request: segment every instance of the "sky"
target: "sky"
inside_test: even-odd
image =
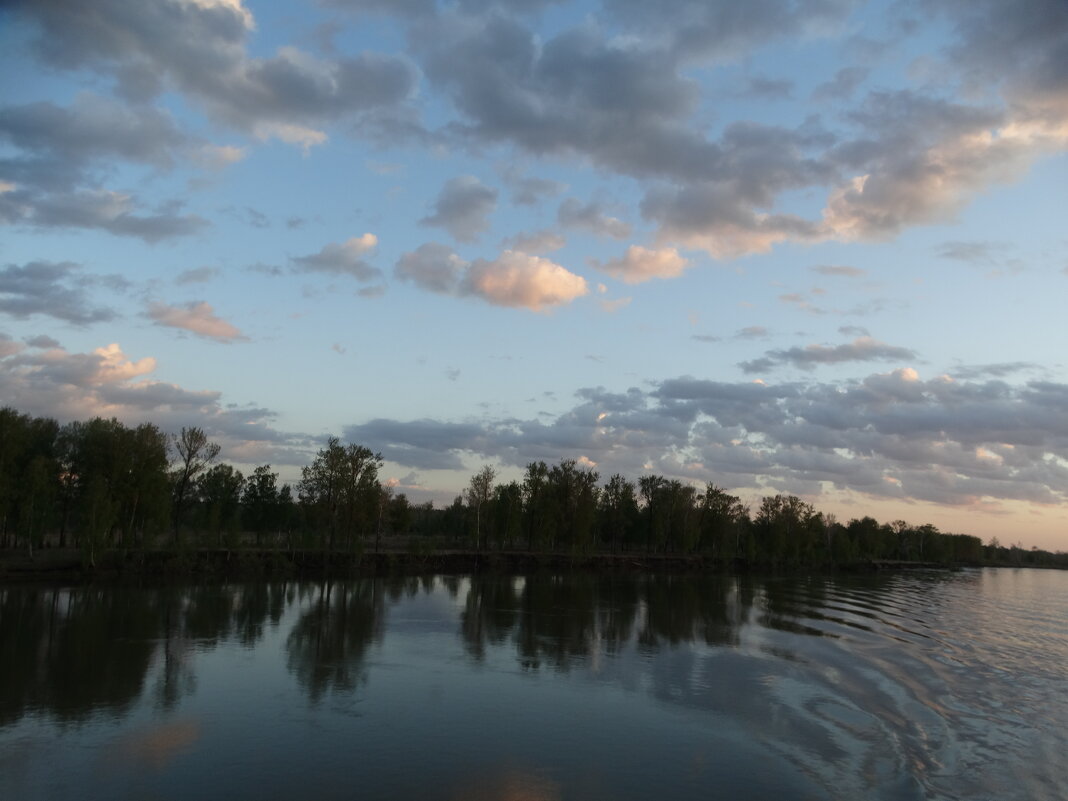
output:
[[[155,423],[167,432],[200,425],[238,467],[266,463],[292,483],[330,435],[371,447],[385,458],[381,477],[415,502],[448,503],[486,463],[510,481],[531,461],[574,459],[602,476],[657,473],[702,487],[711,480],[755,506],[763,495],[794,493],[843,521],[867,515],[1056,550],[1068,550],[1068,5],[1062,0],[752,0],[599,0],[305,0],[146,0],[15,0],[0,7],[0,404],[65,422],[99,416]]]

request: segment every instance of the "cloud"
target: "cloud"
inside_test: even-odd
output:
[[[94,392],[107,385],[120,384],[153,371],[157,365],[155,359],[147,357],[134,361],[130,360],[116,343],[96,349],[89,354],[70,354],[60,348],[53,348],[13,358],[4,363],[5,374],[18,373],[25,379],[33,379],[28,383],[71,386],[87,389],[92,388]],[[20,393],[12,391],[13,399]]]
[[[443,294],[451,294],[455,292],[468,265],[447,245],[432,242],[421,245],[416,251],[403,254],[397,262],[394,269],[395,277],[405,281],[409,281],[426,290]]]
[[[33,348],[48,349],[60,347],[60,343],[53,338],[46,335],[39,335],[25,339],[26,344]]]
[[[809,268],[814,272],[824,275],[830,276],[854,278],[866,275],[867,271],[856,267],[841,265],[818,265]]]
[[[445,92],[466,122],[453,128],[457,133],[482,142],[509,142],[536,156],[583,156],[604,167],[634,176],[666,174],[682,177],[696,172],[705,173],[718,161],[714,146],[681,124],[697,106],[698,84],[677,74],[674,55],[660,48],[645,49],[632,40],[602,41],[592,29],[569,30],[542,43],[517,21],[497,14],[478,22],[441,19],[415,27],[416,44],[424,55],[424,72],[433,85]]]
[[[204,144],[191,156],[194,162],[203,168],[213,170],[219,170],[242,160],[248,155],[248,151],[242,147],[223,145]]]
[[[416,17],[426,15],[432,15],[435,9],[435,0],[318,0],[318,4],[325,7],[353,12],[384,15],[393,15],[405,17]]]
[[[750,76],[742,87],[733,93],[737,97],[749,99],[774,100],[787,100],[791,98],[795,82],[787,79],[774,79],[761,76]]]
[[[662,279],[679,277],[689,264],[687,259],[679,255],[675,248],[652,250],[640,246],[634,245],[629,247],[622,258],[601,264],[594,263],[598,269],[628,284],[636,284],[657,278]]]
[[[270,277],[278,277],[284,274],[284,270],[280,266],[261,263],[256,263],[248,265],[244,268],[246,272],[256,273]]]
[[[0,194],[0,224],[20,224],[46,228],[71,228],[100,229],[119,236],[130,236],[152,243],[172,238],[191,235],[209,225],[208,221],[196,215],[181,215],[178,204],[166,204],[154,214],[137,214],[137,202],[132,196],[104,190],[74,192],[67,194],[42,194],[20,188]]]
[[[233,461],[295,465],[307,464],[313,450],[310,438],[279,432],[270,426],[275,413],[253,405],[222,404],[219,391],[192,390],[148,377],[158,368],[154,357],[130,358],[116,342],[87,353],[72,353],[58,347],[0,356],[0,395],[6,404],[64,422],[84,420],[94,416],[115,417],[130,425],[148,421],[161,427],[164,432],[177,432],[182,426],[197,425],[205,429],[211,438],[223,445],[224,458]]]
[[[841,326],[836,330],[844,336],[863,337],[870,336],[870,332],[862,326],[848,326]]]
[[[511,192],[511,198],[513,203],[518,206],[536,206],[546,199],[557,196],[566,190],[566,185],[559,182],[542,178],[516,175],[514,171],[506,170],[503,177]]]
[[[1029,6],[1026,13],[996,0],[978,0],[973,3],[940,0],[929,6],[934,15],[949,17],[958,39],[949,50],[948,62],[964,76],[968,87],[997,87],[1010,103],[1024,115],[1063,123],[1068,112],[1068,72],[1064,57],[1068,49],[1068,26],[1063,5],[1053,0]]]
[[[533,155],[581,159],[616,173],[658,183],[645,186],[642,215],[659,226],[658,245],[701,249],[720,259],[767,251],[779,243],[887,238],[910,226],[946,221],[985,186],[1014,178],[1041,156],[1064,148],[1064,117],[1052,114],[1055,81],[1046,81],[1040,114],[1020,104],[1020,92],[1008,94],[1006,105],[970,105],[916,92],[870,92],[859,108],[845,115],[847,127],[832,134],[813,117],[793,128],[742,121],[728,125],[718,139],[708,139],[693,122],[699,96],[697,86],[682,74],[690,58],[724,58],[799,30],[813,36],[841,32],[852,2],[773,2],[746,13],[688,5],[676,14],[621,0],[610,5],[610,15],[635,35],[608,39],[593,24],[540,41],[519,22],[499,17],[476,20],[445,15],[415,32],[427,76],[449,96],[462,119],[450,130],[469,143],[508,142]],[[826,208],[812,220],[775,208],[784,192],[826,186]],[[980,4],[974,13],[962,5],[930,5],[960,18],[965,39],[977,38],[994,13],[989,4]],[[823,95],[855,92],[866,75],[863,68],[845,68],[822,91]],[[1024,52],[1024,31],[1014,22],[1021,59],[1055,75],[1055,60]],[[966,66],[963,54],[983,52],[969,44],[954,55],[948,72],[959,75]],[[1049,53],[1049,41],[1032,41],[1033,50]],[[626,85],[627,92],[603,89]]]
[[[246,43],[256,24],[252,15],[240,2],[189,2],[169,0],[132,6],[120,0],[102,0],[70,7],[48,3],[17,4],[14,10],[39,31],[34,45],[37,56],[51,67],[70,70],[91,70],[114,79],[117,94],[132,102],[145,103],[171,87],[200,105],[216,121],[259,136],[272,136],[306,147],[320,142],[316,125],[350,115],[369,113],[402,103],[415,86],[415,71],[404,58],[367,53],[325,61],[292,47],[281,47],[270,57],[252,57]]]
[[[363,259],[364,255],[374,250],[379,242],[373,233],[366,233],[359,237],[353,237],[342,243],[328,243],[318,253],[300,257],[292,257],[291,261],[301,270],[307,272],[319,272],[336,275],[348,276],[364,282],[372,280],[381,276],[381,271],[371,266]]]
[[[566,304],[589,293],[589,289],[585,279],[542,257],[506,250],[498,258],[491,261],[478,259],[467,269],[461,288],[463,294],[475,295],[495,305],[525,308],[534,311],[541,311],[548,307]]]
[[[954,378],[963,379],[974,379],[989,376],[996,378],[1003,378],[1020,372],[1039,369],[1039,365],[1032,362],[1019,361],[1011,362],[971,365],[957,365],[949,371]]]
[[[109,175],[117,161],[147,166],[156,171],[167,171],[184,162],[202,163],[207,156],[216,161],[237,158],[237,148],[215,147],[182,132],[167,112],[147,106],[130,106],[89,93],[80,93],[67,108],[44,102],[0,108],[0,141],[5,140],[18,151],[14,156],[0,160],[0,170],[13,180],[0,195],[0,224],[42,227],[101,229],[120,236],[134,236],[150,242],[191,234],[208,225],[202,217],[180,214],[180,203],[164,203],[148,213],[134,196],[100,188],[100,175]]]
[[[766,0],[758,4],[739,5],[725,2],[692,3],[687,0],[667,0],[653,7],[638,0],[606,0],[605,8],[631,32],[663,37],[670,41],[672,49],[693,60],[731,61],[754,49],[784,38],[821,36],[836,30],[847,19],[855,4],[852,0]]]
[[[511,249],[529,253],[544,253],[562,249],[566,244],[566,239],[558,233],[547,229],[525,233],[519,233],[505,240],[505,244]]]
[[[686,481],[713,481],[729,488],[749,488],[752,492],[846,490],[868,496],[987,508],[991,502],[1019,500],[1059,506],[1068,501],[1068,385],[1036,382],[1011,387],[1000,381],[958,382],[942,377],[925,380],[911,367],[854,381],[829,383],[810,382],[781,384],[716,382],[684,376],[657,383],[649,389],[613,393],[599,387],[579,390],[575,406],[548,420],[512,418],[463,423],[424,419],[410,422],[382,419],[346,428],[346,436],[382,451],[391,462],[415,469],[466,469],[464,458],[491,459],[520,468],[534,459],[587,458],[597,464],[602,477],[617,472],[634,476],[653,471]]]
[[[1016,16],[994,0],[933,0],[914,9],[917,27],[929,23],[948,30],[952,45],[930,58],[941,79],[922,91],[872,91],[853,109],[844,108],[833,132],[813,116],[792,127],[744,120],[711,128],[698,70],[740,59],[747,96],[775,101],[789,94],[790,81],[749,73],[748,54],[787,37],[844,36],[855,0],[764,0],[751,6],[671,0],[653,9],[636,0],[607,0],[597,19],[545,32],[535,27],[542,0],[383,3],[378,0],[336,1],[351,10],[402,15],[409,50],[422,66],[422,77],[406,56],[366,52],[340,54],[332,42],[320,56],[291,46],[254,50],[255,18],[240,2],[164,0],[131,8],[119,0],[100,0],[71,10],[51,2],[15,4],[16,22],[33,36],[32,51],[48,67],[104,77],[120,100],[84,93],[65,108],[47,102],[0,109],[0,136],[20,153],[0,161],[10,191],[0,195],[0,220],[8,224],[100,229],[153,242],[197,232],[208,223],[173,206],[150,209],[135,197],[104,188],[89,167],[119,159],[161,170],[185,160],[216,167],[244,157],[241,146],[208,143],[180,129],[174,118],[151,102],[169,92],[221,124],[260,139],[275,138],[309,150],[340,130],[390,143],[410,142],[478,155],[504,144],[515,163],[551,159],[636,179],[644,193],[641,214],[657,226],[656,246],[700,249],[719,259],[765,252],[781,243],[891,238],[910,226],[950,220],[978,191],[1021,175],[1038,158],[1062,151],[1068,142],[1063,11],[1052,1]],[[470,175],[449,181],[422,223],[442,227],[460,242],[474,242],[488,227],[499,193]],[[573,199],[560,206],[560,222],[621,239],[628,223]],[[501,168],[515,204],[534,205],[563,191],[562,183]],[[852,100],[869,76],[866,66],[846,66],[813,92],[814,100]],[[794,190],[825,197],[822,212],[793,213]],[[431,97],[437,130],[428,130],[421,116],[420,95]],[[955,101],[936,95],[939,85],[951,87]]]
[[[21,266],[10,264],[0,270],[0,312],[16,319],[26,319],[35,314],[50,316],[63,321],[82,326],[114,319],[115,313],[111,308],[93,305],[86,289],[94,284],[93,277],[82,274],[77,264],[66,262],[34,261]]]
[[[83,92],[66,108],[47,101],[0,108],[0,137],[34,158],[46,158],[70,171],[72,184],[80,169],[93,160],[117,158],[168,170],[192,148],[202,145],[178,129],[172,117],[165,111],[148,106],[130,107],[115,100]]]
[[[465,468],[462,459],[455,451],[477,448],[482,436],[482,429],[476,424],[456,423],[444,423],[427,419],[403,422],[380,419],[375,419],[366,423],[348,426],[343,431],[349,441],[360,442],[375,451],[382,453],[386,460],[419,470],[448,470]]]
[[[0,359],[19,353],[25,348],[24,344],[14,341],[7,333],[0,332]]]
[[[1002,261],[1006,245],[1002,243],[979,241],[948,241],[940,244],[936,249],[937,255],[943,258],[987,266],[998,264]]]
[[[737,331],[734,336],[734,339],[743,340],[748,340],[763,339],[767,338],[770,332],[765,326],[747,326]]]
[[[173,281],[177,285],[187,285],[197,283],[206,283],[219,276],[222,272],[218,268],[203,266],[203,267],[187,269],[178,274]]]
[[[395,265],[394,273],[399,279],[412,282],[424,289],[437,293],[478,297],[494,305],[524,308],[534,311],[565,304],[589,293],[588,285],[584,278],[547,259],[513,250],[505,250],[494,260],[478,259],[473,262],[464,261],[447,246],[437,243],[426,243],[413,252],[403,254]]]
[[[830,81],[821,84],[812,91],[812,99],[819,101],[841,101],[850,98],[859,87],[869,76],[870,70],[863,67],[845,67],[838,70]]]
[[[611,314],[631,304],[633,298],[628,296],[615,299],[599,299],[598,304],[605,313]]]
[[[664,242],[676,242],[690,248],[703,250],[716,258],[722,259],[769,251],[775,244],[786,240],[817,241],[822,235],[816,224],[793,215],[759,213],[753,210],[737,187],[717,184],[706,184],[689,187],[655,188],[647,192],[641,204],[642,216],[660,225],[659,239]]]
[[[560,224],[566,227],[581,228],[597,235],[619,239],[623,239],[629,236],[631,232],[631,226],[627,223],[604,213],[596,203],[583,204],[575,198],[567,198],[558,208],[557,219]]]
[[[827,313],[826,309],[819,307],[815,305],[805,298],[803,294],[797,292],[781,294],[778,298],[781,302],[795,306],[798,309],[816,315],[823,315]]]
[[[865,104],[850,116],[872,137],[863,147],[842,148],[836,155],[846,169],[855,158],[865,171],[832,189],[823,213],[823,226],[828,236],[844,240],[876,240],[891,237],[907,226],[948,221],[979,191],[992,184],[1017,179],[1037,157],[1063,149],[1068,142],[1067,120],[1018,119],[1002,108],[968,106],[906,90],[871,92]]]
[[[745,373],[756,373],[765,372],[780,364],[788,364],[808,371],[819,365],[858,361],[895,360],[912,360],[916,358],[916,353],[910,349],[886,344],[867,336],[862,336],[850,343],[836,346],[812,345],[781,350],[770,350],[760,359],[739,363]]]
[[[203,337],[226,343],[249,340],[238,328],[215,315],[211,305],[203,301],[192,301],[181,305],[168,305],[156,302],[150,304],[145,314],[158,325],[186,330]]]
[[[387,292],[387,285],[383,283],[380,284],[364,287],[358,290],[356,294],[360,297],[367,298],[375,298],[382,297]]]
[[[474,242],[482,232],[489,228],[488,216],[496,209],[498,190],[486,186],[474,176],[464,175],[450,179],[443,187],[434,205],[435,213],[419,221],[422,225],[443,227],[456,239],[463,242]]]

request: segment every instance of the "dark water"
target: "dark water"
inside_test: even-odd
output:
[[[160,588],[0,588],[0,799],[372,798],[393,799],[793,799],[930,798],[1061,799],[1068,797],[1068,573],[1024,569],[841,578],[739,578],[559,576],[374,580]]]

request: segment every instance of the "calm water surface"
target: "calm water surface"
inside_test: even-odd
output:
[[[0,588],[0,799],[372,798],[393,799],[861,799],[1063,799],[1068,797],[1068,573],[1020,569],[834,578],[627,576],[440,577],[154,588]]]

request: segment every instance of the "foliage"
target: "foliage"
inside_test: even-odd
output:
[[[382,456],[354,443],[343,447],[337,437],[330,437],[326,448],[320,450],[312,464],[302,468],[302,478],[298,486],[298,496],[313,529],[321,532],[321,545],[329,549],[342,546],[354,549],[358,547],[358,536],[369,534],[379,519],[381,489],[376,475],[382,463]]]
[[[454,545],[473,541],[476,548],[540,550],[581,555],[601,551],[701,555],[721,563],[790,567],[841,564],[871,560],[1068,567],[1068,554],[1001,545],[995,537],[985,547],[976,536],[941,532],[931,524],[913,525],[901,520],[882,524],[868,515],[842,524],[795,495],[778,494],[762,498],[754,515],[738,497],[710,482],[702,488],[658,474],[643,475],[636,483],[617,473],[600,486],[598,473],[569,458],[551,466],[542,461],[527,463],[521,480],[495,484],[496,469],[485,465],[474,475],[465,491],[446,509],[435,509],[431,503],[412,504],[407,496],[379,483],[382,456],[362,446],[331,438],[302,471],[295,498],[290,485],[278,486],[278,475],[268,463],[255,467],[247,478],[230,464],[215,463],[221,450],[200,427],[188,427],[169,437],[149,422],[131,428],[115,419],[94,418],[65,425],[0,407],[0,546],[25,548],[29,553],[52,544],[79,548],[90,565],[104,547],[151,548],[170,521],[176,543],[184,525],[213,545],[236,545],[248,534],[258,547],[294,544],[294,533],[320,548],[360,550],[367,536],[411,535],[421,550],[448,537]]]

